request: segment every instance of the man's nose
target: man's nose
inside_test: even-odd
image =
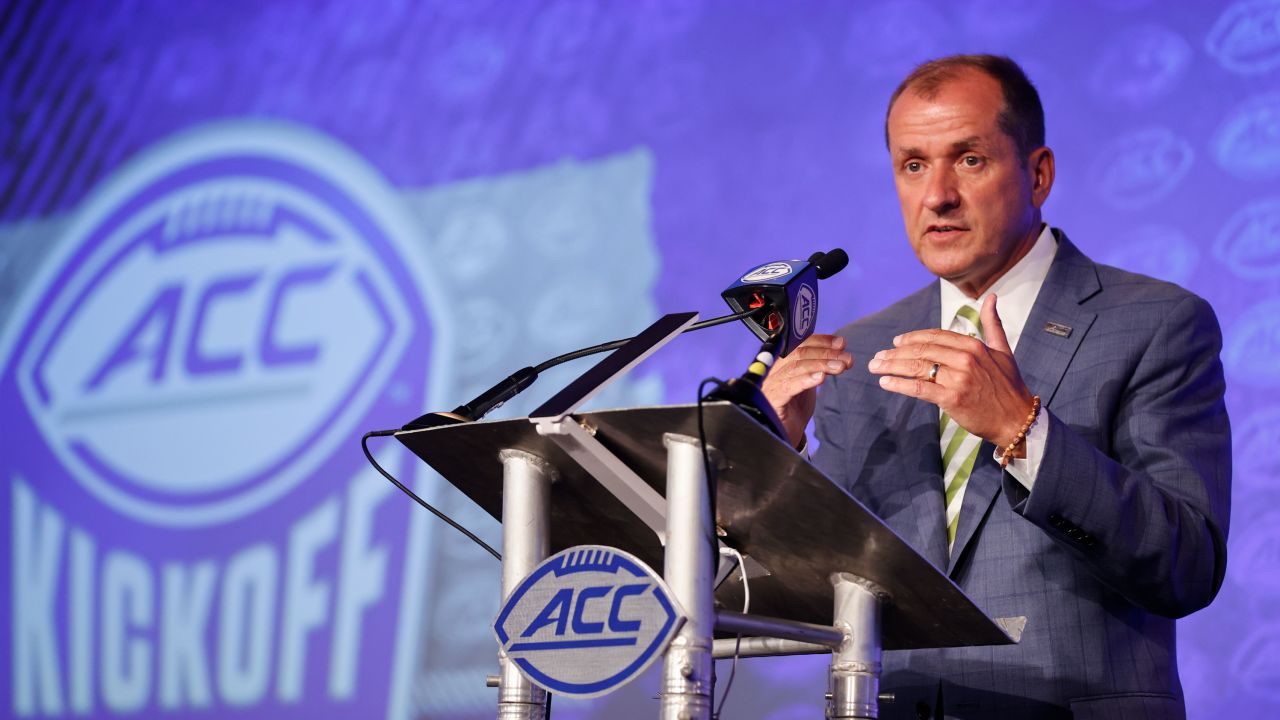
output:
[[[946,170],[939,170],[930,174],[924,198],[924,203],[927,208],[936,214],[943,215],[955,209],[960,203],[960,198],[955,180],[954,174]]]

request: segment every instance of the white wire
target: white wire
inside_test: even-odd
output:
[[[744,559],[740,552],[736,549],[731,547],[726,546],[721,549],[721,552],[727,552],[735,558],[741,575],[744,591],[744,601],[742,613],[746,615],[749,611],[750,601],[750,596],[748,580],[746,575]]]
[[[749,585],[743,557],[737,549],[723,545],[719,550],[720,554],[729,554],[735,558],[742,582],[744,593],[744,600],[742,612],[745,616],[749,612],[750,602],[750,596]],[[735,641],[735,651],[733,656],[729,679],[726,683],[725,690],[712,716],[715,720],[719,720],[720,715],[732,686],[736,671],[739,658],[741,639],[741,633],[737,633]]]

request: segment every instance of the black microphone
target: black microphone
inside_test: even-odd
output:
[[[816,252],[806,261],[778,261],[758,267],[745,275],[721,295],[735,311],[744,307],[757,309],[762,313],[759,321],[748,319],[744,321],[753,332],[764,341],[758,353],[742,375],[723,384],[706,396],[705,400],[723,400],[731,402],[783,439],[790,442],[785,429],[773,408],[763,394],[762,385],[776,358],[785,356],[812,334],[817,318],[817,280],[828,278],[848,266],[848,254],[838,248],[826,253]]]
[[[777,357],[785,357],[811,334],[816,324],[818,304],[818,280],[829,278],[848,265],[848,254],[843,250],[838,248],[828,252],[816,252],[806,261],[796,260],[771,262],[754,268],[723,292],[722,297],[734,311],[757,310],[760,313],[744,322],[762,342],[778,335]]]
[[[741,319],[764,342],[760,353],[771,358],[784,356],[812,333],[817,313],[817,279],[825,279],[843,269],[849,261],[844,250],[838,248],[827,253],[816,252],[806,261],[781,261],[760,266],[748,273],[722,294],[734,312],[730,314],[690,325],[684,333]],[[400,429],[412,430],[479,420],[530,386],[543,371],[568,361],[619,348],[632,338],[608,342],[563,354],[537,365],[520,369],[469,402],[459,406],[451,412],[430,412],[407,423]],[[763,406],[776,422],[776,415],[765,401]],[[759,376],[761,382],[767,370],[766,366]],[[788,333],[775,332],[788,327]]]
[[[818,280],[825,280],[844,269],[848,265],[849,259],[847,254],[842,248],[836,248],[827,253],[815,252],[808,261],[816,266]]]

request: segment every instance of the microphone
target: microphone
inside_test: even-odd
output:
[[[683,331],[688,332],[741,319],[764,343],[752,368],[759,370],[758,375],[749,371],[743,377],[747,385],[756,388],[756,396],[750,399],[759,412],[771,418],[778,431],[785,437],[771,407],[759,393],[758,387],[774,358],[785,356],[813,332],[817,311],[817,279],[827,279],[848,265],[848,255],[839,248],[826,253],[816,252],[806,261],[780,261],[757,267],[721,294],[735,312],[691,325]],[[480,420],[486,415],[526,389],[546,370],[568,361],[619,348],[632,338],[607,342],[560,355],[538,365],[522,368],[473,399],[449,412],[429,412],[405,424],[400,430],[413,430]],[[768,357],[767,365],[761,363],[760,357]],[[788,327],[786,334],[776,331]]]
[[[778,335],[777,357],[785,357],[811,334],[816,324],[818,303],[818,280],[829,278],[848,265],[848,254],[843,250],[838,248],[828,252],[816,252],[806,261],[795,260],[771,262],[751,270],[723,292],[722,297],[735,312],[757,309],[758,313],[743,321],[762,342]]]
[[[759,310],[761,314],[745,319],[745,323],[763,342],[759,352],[742,375],[723,384],[706,396],[705,400],[725,400],[734,404],[785,441],[790,442],[782,423],[761,390],[764,379],[776,358],[785,356],[812,334],[817,319],[817,280],[829,278],[848,266],[848,254],[838,248],[826,253],[816,252],[806,261],[777,261],[754,268],[721,294],[735,311],[745,308]]]
[[[814,264],[817,269],[817,276],[819,280],[825,280],[844,269],[848,264],[849,260],[847,252],[840,248],[836,248],[826,253],[816,252],[809,258],[809,262]]]

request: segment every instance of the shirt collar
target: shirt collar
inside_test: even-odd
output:
[[[988,295],[995,294],[999,297],[999,314],[1011,349],[1016,349],[1018,341],[1046,276],[1056,254],[1057,242],[1050,228],[1046,223],[1030,251],[1002,276],[976,300],[971,300],[955,285],[945,279],[941,280],[940,294],[941,304],[941,328],[949,328],[958,308],[967,303],[979,309]]]

